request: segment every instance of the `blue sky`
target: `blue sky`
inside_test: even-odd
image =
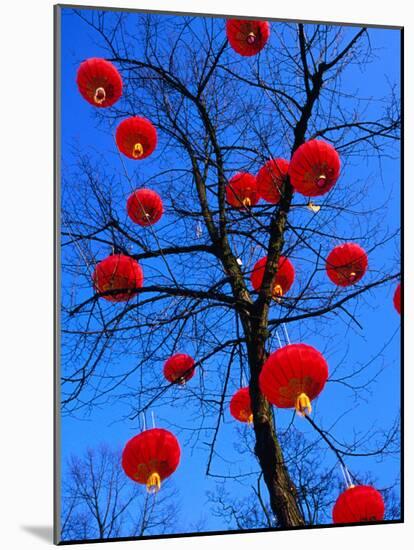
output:
[[[395,283],[374,290],[358,302],[358,319],[364,329],[347,329],[343,321],[333,321],[329,327],[323,326],[315,333],[312,322],[293,323],[288,326],[290,339],[297,342],[314,330],[308,342],[326,353],[331,372],[339,365],[339,373],[343,374],[373,359],[369,374],[362,375],[361,382],[374,375],[376,379],[366,400],[355,402],[354,395],[343,386],[330,381],[316,404],[314,417],[318,424],[328,427],[347,411],[346,417],[335,425],[332,433],[342,441],[352,437],[354,430],[367,430],[372,426],[387,427],[399,413],[400,319],[391,305]],[[111,134],[96,123],[93,107],[84,101],[78,92],[75,81],[78,64],[87,57],[106,56],[98,37],[68,9],[62,9],[62,171],[69,173],[74,160],[73,147],[93,153],[94,149],[104,153],[107,165],[117,180],[122,180],[121,167]],[[225,529],[224,521],[211,515],[205,506],[206,492],[214,490],[217,481],[205,477],[206,458],[205,443],[209,438],[207,431],[195,447],[189,446],[185,429],[180,435],[182,450],[181,464],[172,481],[180,493],[182,528],[177,527],[177,531],[187,531],[201,519],[205,521],[205,530]],[[62,462],[72,453],[79,454],[89,446],[95,446],[102,442],[121,448],[138,430],[137,422],[120,421],[130,411],[123,401],[119,400],[95,409],[87,418],[78,416],[62,417]],[[391,232],[399,226],[400,213],[399,202],[400,175],[398,153],[395,158],[384,158],[380,167],[374,158],[363,163],[357,158],[346,165],[342,182],[358,186],[361,179],[369,183],[370,193],[364,205],[367,209],[377,206],[388,196],[387,206],[383,212],[383,226]],[[342,86],[358,88],[360,95],[366,97],[381,95],[388,82],[399,82],[399,30],[369,29],[369,36],[377,57],[364,71],[352,69],[343,77]],[[236,425],[227,411],[217,446],[227,462],[215,462],[213,469],[218,473],[229,467],[232,473],[243,473],[257,469],[253,459],[238,453],[234,446],[238,443],[240,426]],[[399,461],[391,458],[379,462],[372,458],[351,458],[348,462],[351,470],[372,472],[378,479],[378,487],[386,487],[393,483],[399,472]],[[399,261],[398,240],[394,239],[370,254],[370,270],[376,274]],[[171,423],[191,428],[191,411],[167,405],[154,408],[157,425],[167,427]],[[226,487],[235,496],[246,495],[247,487],[234,482]],[[290,423],[292,411],[279,411],[278,422],[281,429]],[[314,435],[303,420],[295,418],[296,428],[313,439]],[[139,169],[140,180],[150,177],[154,164],[149,163]],[[367,102],[367,115],[374,119],[378,114],[378,102]],[[301,271],[306,269],[306,257],[295,263],[300,283]],[[92,289],[84,288],[77,296],[77,302],[91,295]],[[214,376],[215,364],[207,365],[207,376]],[[231,381],[229,396],[238,386],[238,379]],[[350,218],[339,228],[346,234]],[[122,181],[123,193],[127,196],[128,184]],[[160,263],[154,263],[154,273],[163,267]],[[131,170],[137,168],[127,160],[127,165]],[[192,381],[197,388],[199,374]],[[173,389],[179,400],[181,390]],[[162,223],[171,223],[168,214]],[[335,458],[327,455],[327,465]],[[118,357],[115,361],[122,365],[123,359]],[[65,278],[63,283],[68,285],[72,282]],[[137,15],[130,14],[131,22]],[[153,368],[162,368],[162,362]],[[270,40],[276,40],[274,32]],[[152,422],[149,414],[146,421]]]

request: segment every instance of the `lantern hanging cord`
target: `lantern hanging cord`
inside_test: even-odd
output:
[[[279,334],[278,330],[276,330],[276,336],[278,340],[279,348],[282,348],[283,347],[282,344]]]
[[[354,487],[353,481],[348,470],[346,466],[344,466],[340,463],[339,463],[342,474],[344,478],[345,483],[348,489]]]
[[[287,328],[285,323],[282,324],[282,325],[285,335],[287,343],[290,345],[291,343]]]
[[[146,419],[145,412],[143,412],[141,413],[142,427],[142,431],[145,431],[146,429]]]

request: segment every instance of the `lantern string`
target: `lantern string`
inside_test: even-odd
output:
[[[157,244],[159,252],[160,252],[160,256],[165,264],[168,271],[176,287],[180,287],[173,273],[163,252],[162,247],[155,230],[151,223],[148,227],[154,238]],[[130,184],[131,189],[133,192],[133,186],[132,181],[127,170],[126,165],[120,151],[119,151],[118,147],[116,147],[125,175],[127,179]],[[139,198],[137,196],[136,198],[140,206],[144,213],[145,210]],[[115,134],[113,135],[114,140],[116,144]]]
[[[353,484],[353,480],[347,467],[345,465],[345,472],[348,478],[349,483],[348,487],[352,486]]]
[[[152,427],[155,428],[155,416],[153,411],[151,411],[152,421]]]
[[[348,487],[349,485],[347,476],[345,472],[345,470],[342,464],[339,461],[339,464],[341,471],[343,477],[346,485]]]
[[[279,334],[278,329],[276,332],[277,340],[278,338],[279,348],[282,348],[282,344]]]
[[[282,327],[283,327],[286,338],[287,343],[290,345],[291,343],[288,332],[285,322],[284,324],[283,322]]]
[[[142,423],[142,429],[143,427],[142,431],[145,431],[146,429],[146,421],[145,412],[143,412],[141,413]]]

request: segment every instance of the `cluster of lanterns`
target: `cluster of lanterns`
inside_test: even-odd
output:
[[[340,175],[340,161],[338,153],[333,146],[322,140],[313,139],[303,144],[295,151],[290,162],[281,158],[270,159],[259,170],[256,177],[248,173],[238,173],[229,180],[226,191],[227,202],[234,208],[244,209],[256,205],[261,198],[272,204],[278,204],[282,195],[284,183],[288,175],[295,191],[307,197],[323,196],[333,188]]]
[[[226,185],[226,199],[231,207],[245,210],[257,204],[261,198],[270,204],[278,204],[282,196],[284,183],[288,176],[295,191],[307,197],[321,196],[330,191],[337,181],[340,173],[340,160],[337,152],[329,143],[314,139],[303,144],[295,151],[290,162],[281,158],[271,159],[262,166],[256,176],[245,172],[235,174]],[[269,402],[280,408],[293,408],[301,415],[311,414],[311,402],[322,392],[328,377],[328,365],[322,354],[310,345],[300,343],[287,345],[270,354],[263,366],[259,378],[260,389]],[[145,484],[150,493],[158,491],[163,480],[176,471],[180,461],[180,446],[176,437],[166,429],[154,428],[145,430],[128,441],[122,453],[122,466],[127,476],[137,483]],[[92,276],[94,287],[103,299],[113,302],[124,302],[136,295],[143,284],[143,271],[136,260],[124,254],[113,254],[98,263]],[[100,58],[90,58],[82,63],[78,69],[77,82],[80,93],[89,103],[99,108],[112,106],[121,98],[123,87],[122,79],[114,64]],[[347,523],[382,520],[384,516],[384,504],[381,494],[371,486],[351,486],[338,497],[333,510],[333,523]],[[329,278],[336,286],[345,287],[356,284],[365,275],[368,265],[367,253],[357,243],[346,243],[333,248],[326,260],[326,271]],[[142,160],[152,154],[157,145],[157,132],[152,123],[144,117],[134,116],[121,121],[116,130],[115,140],[119,151],[131,160]],[[242,56],[255,56],[264,48],[270,36],[270,24],[265,21],[228,19],[226,25],[227,38],[232,49]],[[163,215],[163,201],[153,189],[140,188],[128,197],[126,209],[132,223],[145,227],[157,223]],[[165,379],[172,384],[185,385],[194,375],[196,363],[191,356],[179,353],[172,356],[165,362],[163,372]],[[288,292],[294,283],[295,269],[288,257],[280,256],[278,264],[278,271],[273,284],[272,295],[277,301]],[[237,421],[252,424],[253,420],[249,388],[244,386],[234,394],[230,402],[230,413]],[[250,277],[253,289],[259,293],[261,289],[267,258],[263,257],[255,263]],[[393,297],[395,309],[401,313],[400,283]]]

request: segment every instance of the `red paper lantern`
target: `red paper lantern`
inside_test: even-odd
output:
[[[394,306],[396,310],[400,315],[401,311],[401,285],[400,282],[396,288],[393,299]]]
[[[97,107],[108,107],[116,103],[121,96],[123,85],[121,76],[115,66],[111,63],[101,58],[90,58],[80,64],[77,74],[77,85],[82,96],[91,104]]]
[[[357,244],[353,243],[345,243],[334,248],[327,257],[326,266],[326,270],[329,278],[336,285],[344,287],[352,285],[358,282],[365,275],[368,265],[368,258],[364,249]]]
[[[141,160],[149,156],[155,150],[157,143],[157,133],[155,128],[150,121],[142,117],[135,116],[122,120],[117,128],[115,137],[118,148],[127,157],[134,160]]]
[[[226,22],[226,32],[229,43],[233,50],[239,54],[247,57],[255,55],[261,51],[269,39],[270,31],[270,24],[266,21],[229,19]]]
[[[241,422],[249,423],[249,424],[253,422],[253,414],[251,408],[251,403],[249,389],[250,388],[246,387],[238,390],[233,396],[230,402],[230,412],[233,417],[237,420]]]
[[[257,192],[257,185],[255,176],[248,173],[238,173],[230,179],[226,187],[226,200],[233,208],[247,208],[256,205],[260,198]]]
[[[172,383],[177,383],[183,385],[194,376],[195,372],[194,366],[195,362],[193,358],[186,354],[175,354],[166,361],[164,365],[164,375],[167,380]]]
[[[128,199],[127,204],[127,212],[130,219],[135,223],[141,226],[148,226],[153,225],[162,218],[163,210],[163,204],[160,196],[154,191],[150,189],[143,188],[133,192]]]
[[[384,517],[385,508],[383,499],[381,495],[377,490],[370,486],[359,485],[350,487],[340,494],[333,508],[333,522],[337,524],[376,521],[381,521]]]
[[[270,354],[264,364],[259,377],[259,383],[261,391],[271,403],[281,408],[295,408],[299,414],[306,414],[311,412],[311,401],[317,397],[323,389],[328,377],[328,365],[322,354],[311,346],[304,344],[289,344]]]
[[[115,254],[110,256],[98,263],[93,274],[93,281],[96,291],[100,293],[119,290],[121,292],[103,296],[101,297],[112,302],[120,302],[127,301],[137,293],[136,289],[142,288],[143,282],[143,274],[142,269],[136,260],[128,256],[120,254]]]
[[[281,188],[288,174],[289,164],[286,160],[278,158],[268,161],[259,171],[257,175],[257,189],[259,194],[263,199],[272,204],[276,204],[279,202],[281,195]]]
[[[154,428],[142,432],[128,441],[126,444],[122,454],[122,467],[127,476],[137,483],[145,484],[148,492],[152,493],[156,492],[160,489],[162,480],[170,476],[178,467],[181,453],[179,443],[175,436],[170,432],[164,429]]]
[[[326,193],[335,185],[340,173],[340,160],[337,151],[329,144],[321,140],[311,140],[301,145],[295,152],[290,162],[289,169],[290,181],[295,190],[304,195],[310,197],[322,195]]]
[[[281,255],[278,262],[278,271],[274,280],[272,294],[273,298],[277,298],[287,293],[293,284],[295,277],[295,269],[289,259]],[[267,259],[267,255],[256,262],[250,276],[252,285],[255,291],[259,292],[262,284]]]

